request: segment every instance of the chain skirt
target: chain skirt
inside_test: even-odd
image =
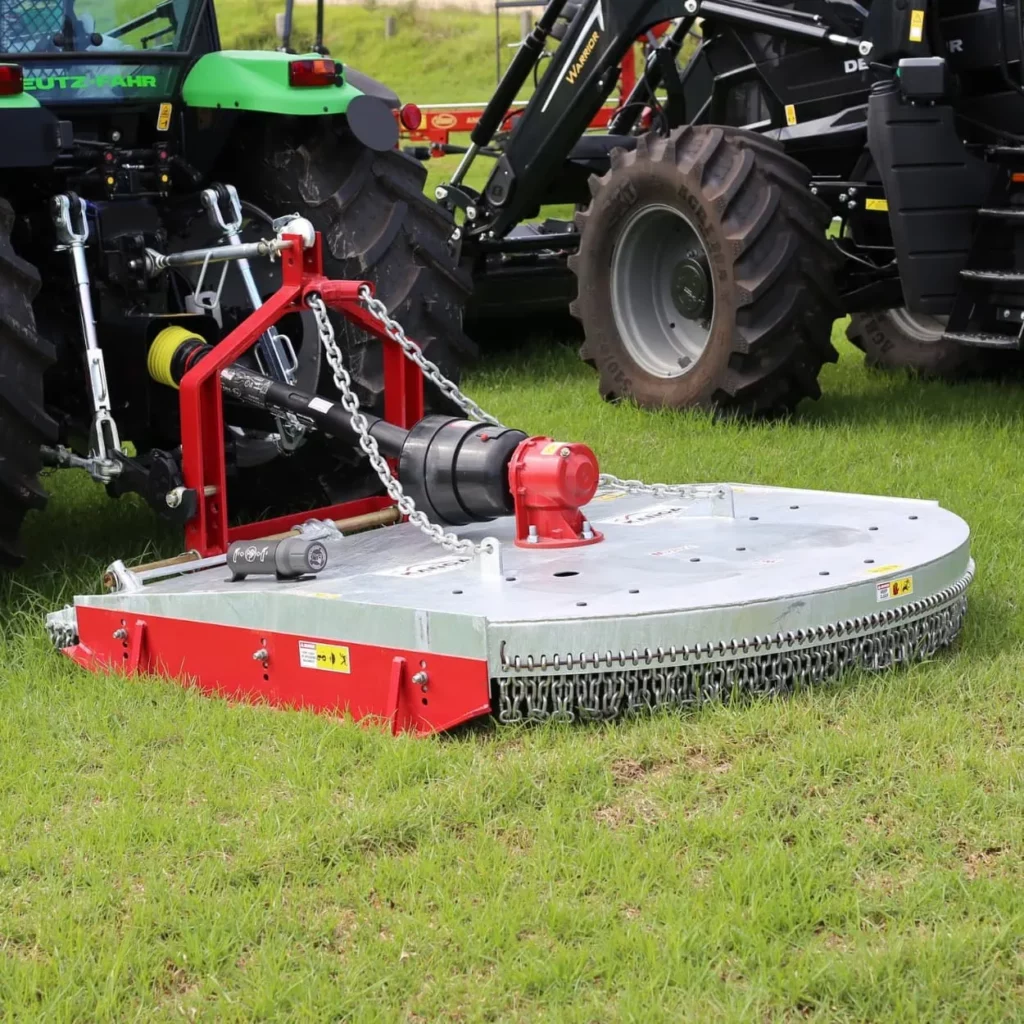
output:
[[[504,662],[502,674],[491,680],[494,710],[501,723],[613,719],[666,707],[694,708],[708,702],[760,696],[783,696],[808,687],[836,682],[850,670],[878,671],[927,659],[954,642],[962,630],[967,603],[964,593],[971,577],[965,576],[959,583],[931,599],[906,607],[931,606],[916,617],[893,612],[879,617],[872,631],[870,620],[856,620],[770,638],[715,643],[679,649],[536,658],[516,657]]]

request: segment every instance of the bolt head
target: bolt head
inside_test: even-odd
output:
[[[684,9],[687,14],[695,14],[698,8],[698,0],[685,0]]]
[[[847,203],[848,209],[852,210],[856,209],[856,202],[851,200]]]
[[[437,186],[435,190],[435,198],[439,201],[447,198],[448,192],[446,188],[442,186]]]
[[[560,457],[564,458],[568,458],[571,454],[571,450],[567,447],[562,447],[559,452]]]
[[[815,196],[817,196],[819,191],[817,187],[816,186],[812,186],[810,190],[811,194]]]
[[[179,507],[183,498],[182,488],[175,488],[165,494],[165,502],[168,507],[173,509]]]
[[[467,207],[466,214],[467,219],[472,221],[476,219],[477,215],[477,211],[475,207],[471,206]]]

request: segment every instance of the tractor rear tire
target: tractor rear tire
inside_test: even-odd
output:
[[[839,313],[834,281],[835,258],[825,236],[830,213],[809,191],[809,171],[784,154],[780,146],[755,133],[721,126],[677,128],[666,137],[642,136],[633,152],[613,151],[609,173],[589,179],[593,202],[575,216],[582,242],[569,264],[578,279],[578,296],[570,310],[581,320],[586,337],[580,355],[600,372],[599,392],[608,400],[631,398],[643,407],[702,407],[747,416],[772,416],[789,413],[804,397],[821,397],[817,378],[823,364],[838,359],[831,342],[831,325]],[[632,243],[623,242],[649,216],[651,229]],[[626,269],[630,267],[637,298],[624,285]]]
[[[25,514],[32,509],[43,509],[48,495],[37,480],[42,466],[40,446],[56,441],[57,427],[45,409],[43,395],[44,374],[55,358],[54,349],[37,334],[32,302],[40,288],[40,276],[36,268],[16,255],[10,237],[15,213],[7,201],[0,199],[0,568],[16,567],[24,558],[17,539]]]
[[[953,379],[967,375],[979,366],[978,350],[941,338],[944,324],[934,318],[912,314],[902,308],[865,313],[853,313],[846,333],[848,340],[863,351],[867,365],[884,370],[910,369],[923,377]]]
[[[472,285],[471,276],[459,267],[459,255],[448,243],[455,225],[450,214],[423,194],[427,171],[422,162],[396,150],[377,152],[368,149],[330,118],[315,119],[268,117],[259,130],[245,134],[232,180],[242,197],[257,203],[275,216],[295,212],[310,220],[323,237],[324,272],[330,278],[367,279],[374,283],[377,297],[447,377],[457,381],[461,366],[476,355],[476,347],[463,331],[461,314]],[[332,313],[336,335],[362,402],[380,413],[384,386],[382,345]],[[425,402],[434,411],[448,411],[439,392],[428,386]]]

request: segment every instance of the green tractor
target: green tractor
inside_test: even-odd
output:
[[[187,329],[215,344],[278,287],[278,269],[270,262],[187,266],[152,274],[154,256],[266,238],[298,215],[322,233],[326,276],[372,280],[378,296],[449,378],[473,348],[462,329],[462,307],[471,286],[452,241],[457,236],[450,214],[424,197],[425,167],[397,149],[396,97],[393,91],[322,53],[221,51],[212,0],[0,0],[0,566],[19,563],[18,534],[26,511],[43,507],[47,496],[39,478],[44,465],[80,467],[115,495],[135,491],[163,516],[184,521],[190,512],[173,498],[182,493],[178,395],[146,361],[155,339],[169,328]],[[373,490],[359,459],[329,446],[292,415],[268,418],[232,409],[225,432],[234,511],[277,515]],[[312,392],[327,374],[311,314],[295,314],[262,336],[251,357],[263,374]],[[362,401],[370,409],[379,403],[383,382],[381,347],[339,318],[334,327]],[[443,398],[428,390],[427,403],[438,409]]]

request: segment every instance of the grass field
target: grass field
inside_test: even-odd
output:
[[[533,338],[521,353],[491,355],[468,375],[467,388],[485,406],[522,429],[587,440],[610,472],[666,480],[734,480],[935,498],[969,520],[978,567],[966,629],[958,649],[927,664],[796,698],[594,727],[470,728],[443,739],[396,739],[339,720],[209,700],[172,684],[89,675],[52,653],[40,627],[44,613],[96,584],[106,562],[174,551],[179,540],[132,499],[113,503],[78,473],[52,478],[52,505],[27,525],[30,568],[0,581],[0,1013],[4,1020],[687,1021],[985,1022],[1024,1019],[1022,707],[1024,381],[949,386],[868,372],[837,326],[841,360],[822,374],[825,396],[787,424],[752,426],[602,404],[592,374],[567,347]]]

